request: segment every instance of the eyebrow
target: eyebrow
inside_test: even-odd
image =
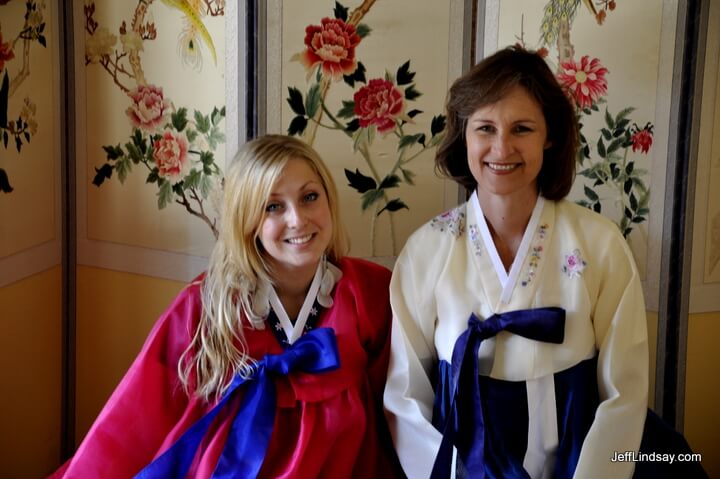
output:
[[[315,180],[309,180],[309,181],[302,185],[299,189],[299,190],[303,190],[307,189],[312,185],[317,185],[318,188],[323,188],[322,183],[319,182]],[[278,196],[278,194],[273,192],[270,192],[270,197],[274,196]]]

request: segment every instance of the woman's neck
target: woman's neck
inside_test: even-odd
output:
[[[487,194],[478,189],[478,199],[498,253],[506,270],[509,270],[514,260],[538,198],[537,193],[520,196]]]
[[[313,267],[315,268],[302,270],[288,270],[276,271],[273,277],[275,291],[289,318],[294,321],[297,317],[304,302],[318,266]]]

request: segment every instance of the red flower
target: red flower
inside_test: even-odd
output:
[[[317,65],[321,63],[323,74],[331,76],[334,80],[340,80],[343,75],[350,75],[357,69],[357,63],[355,57],[355,48],[359,43],[361,39],[354,26],[348,25],[341,19],[322,18],[321,25],[310,25],[306,27],[306,33],[304,41],[307,49],[299,55],[299,59],[310,73]]]
[[[153,143],[153,158],[158,168],[158,175],[174,183],[180,180],[185,174],[190,167],[188,155],[188,143],[187,139],[183,133],[174,133],[170,130],[165,130],[161,138],[160,138]]]
[[[368,85],[363,87],[354,94],[354,113],[358,117],[361,127],[367,127],[372,125],[376,125],[379,132],[383,133],[393,129],[396,124],[395,119],[399,117],[402,113],[404,108],[404,103],[403,94],[395,86],[391,81],[378,78],[369,80]]]
[[[580,62],[576,63],[572,60],[561,64],[561,68],[562,72],[558,75],[558,79],[563,88],[567,90],[570,96],[579,108],[583,109],[591,107],[600,97],[607,93],[607,82],[604,75],[609,71],[600,64],[599,60],[595,58],[590,61],[588,55],[582,57]]]
[[[127,108],[126,113],[135,127],[141,128],[150,131],[154,131],[163,126],[169,112],[170,102],[164,98],[162,88],[151,85],[140,85],[135,89],[128,93],[133,102],[131,106]]]
[[[15,56],[12,50],[10,42],[2,43],[2,33],[0,30],[0,71],[4,70],[4,65],[6,61],[12,60]]]
[[[647,153],[652,145],[653,138],[652,125],[648,123],[643,129],[639,129],[635,126],[633,129],[633,133],[631,137],[632,145],[632,149],[634,153],[639,150],[643,153]]]

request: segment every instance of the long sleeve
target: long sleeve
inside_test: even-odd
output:
[[[598,286],[598,293],[592,317],[598,354],[598,383],[601,402],[596,412],[595,419],[584,441],[575,475],[578,478],[632,477],[634,462],[611,462],[615,452],[637,451],[640,445],[647,408],[648,374],[648,352],[646,314],[640,280],[629,248],[618,232],[606,244],[598,247],[607,249],[602,253],[606,260],[600,263],[603,267]]]
[[[187,413],[188,398],[182,389],[177,373],[178,359],[189,343],[191,327],[196,323],[200,313],[200,302],[196,287],[192,285],[183,291],[154,326],[141,351],[117,387],[93,424],[73,458],[51,477],[77,478],[100,477],[108,479],[131,477],[150,462],[161,448],[170,431],[177,425],[183,413]]]
[[[432,290],[417,283],[437,276],[434,271],[417,271],[418,259],[411,256],[412,246],[408,245],[397,260],[392,277],[390,291],[393,316],[390,360],[384,398],[386,413],[398,456],[406,474],[412,479],[429,477],[443,436],[431,424],[434,393],[430,378],[433,365],[436,359],[433,338],[436,316]]]

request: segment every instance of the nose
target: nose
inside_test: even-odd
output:
[[[287,208],[287,218],[286,220],[288,225],[293,228],[298,228],[304,226],[307,221],[305,213],[300,205],[292,205]]]
[[[514,151],[514,149],[510,135],[504,132],[498,132],[494,137],[492,146],[493,150],[498,156],[501,160],[511,155]]]

